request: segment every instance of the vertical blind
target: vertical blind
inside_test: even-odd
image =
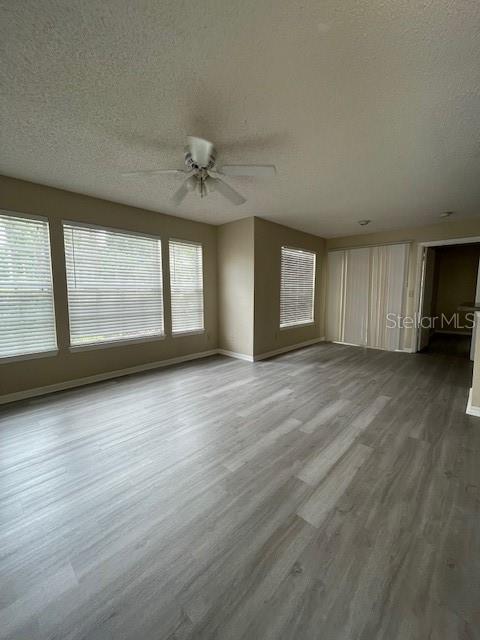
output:
[[[161,242],[158,238],[98,227],[65,223],[64,233],[71,346],[75,346],[164,335]]]
[[[370,305],[368,323],[368,345],[389,350],[399,349],[401,345],[402,332],[398,323],[387,322],[387,318],[401,316],[404,304],[408,245],[404,244],[371,247],[371,272]]]
[[[393,325],[388,318],[401,316],[405,302],[405,290],[408,244],[397,244],[330,252],[328,256],[327,313],[327,336],[329,340],[350,343],[389,350],[401,349],[402,344],[402,332],[398,324]]]
[[[315,265],[316,261],[315,253],[303,250],[286,247],[281,247],[281,279],[280,302],[280,328],[313,322],[314,318]]]
[[[343,340],[348,343],[362,345],[367,345],[369,301],[369,264],[370,248],[357,248],[348,251],[348,260],[346,264],[344,295],[344,316],[343,323],[344,331]]]
[[[327,269],[328,277],[326,297],[326,334],[329,340],[338,341],[343,341],[344,329],[344,320],[345,316],[344,312],[345,300],[344,290],[345,286],[344,276],[345,260],[345,251],[333,251],[328,254],[328,260]]]
[[[172,239],[169,243],[169,256],[171,299],[172,333],[176,334],[195,331],[200,331],[204,329],[203,281],[203,265],[202,246],[196,243]]]
[[[57,349],[48,223],[46,220],[25,218],[2,214],[0,216],[0,358],[51,351]]]

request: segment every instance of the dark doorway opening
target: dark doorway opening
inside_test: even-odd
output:
[[[471,354],[471,347],[474,319],[473,308],[478,297],[477,279],[479,270],[480,252],[480,243],[472,243],[429,247],[424,250],[424,295],[422,317],[431,317],[430,327],[421,331],[419,349],[424,353],[439,353],[469,358]]]

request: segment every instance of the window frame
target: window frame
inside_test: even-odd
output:
[[[169,288],[170,310],[170,333],[172,338],[192,336],[195,335],[201,335],[206,332],[205,323],[205,271],[204,250],[204,246],[203,242],[178,238],[179,237],[169,237],[167,249],[168,251],[168,272]],[[175,242],[185,244],[189,244],[201,248],[202,264],[202,310],[203,328],[174,332],[173,329],[172,294],[172,285],[170,254],[170,242]]]
[[[166,336],[165,315],[165,288],[164,249],[163,241],[160,235],[152,234],[139,231],[135,231],[121,227],[114,227],[94,223],[68,219],[61,219],[63,249],[63,255],[65,274],[66,300],[66,306],[68,330],[68,351],[72,353],[124,346],[131,344],[138,344],[165,340]],[[97,229],[125,235],[148,238],[160,242],[161,273],[162,293],[162,318],[163,332],[159,334],[147,336],[142,336],[97,342],[91,342],[83,344],[72,344],[71,333],[70,310],[70,304],[68,292],[68,279],[66,254],[65,245],[65,225],[70,225],[87,229]]]
[[[279,269],[280,273],[279,286],[279,321],[278,326],[280,331],[285,331],[298,328],[313,326],[317,325],[315,304],[316,300],[317,272],[317,253],[316,251],[288,244],[282,244],[280,248],[279,257]],[[312,320],[299,322],[282,326],[281,321],[282,273],[282,249],[287,249],[313,255],[314,260],[313,267],[312,299]]]
[[[55,296],[55,287],[53,273],[53,267],[50,222],[49,216],[41,214],[33,214],[28,212],[18,211],[8,209],[0,208],[0,214],[16,218],[41,222],[45,222],[47,227],[49,262],[49,271],[51,286],[51,302],[53,314],[53,328],[56,348],[40,351],[34,351],[15,355],[5,356],[0,356],[0,365],[12,362],[52,357],[57,356],[59,352],[58,340],[57,319]]]

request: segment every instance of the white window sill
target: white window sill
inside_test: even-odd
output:
[[[316,325],[316,321],[308,321],[310,322],[306,322],[289,325],[281,327],[280,326],[280,331],[283,331],[291,329],[307,327]]]
[[[50,357],[58,355],[58,349],[47,351],[9,356],[0,358],[0,364],[6,364],[11,362],[24,361],[29,360]]]
[[[181,337],[195,335],[200,335],[205,333],[205,329],[199,329],[197,330],[186,331],[180,332],[172,332],[172,338]]]
[[[78,345],[73,345],[69,347],[69,351],[73,353],[77,352],[101,349],[119,346],[127,346],[133,344],[138,344],[146,342],[151,342],[163,340],[165,339],[165,334],[160,335],[141,337],[137,338],[116,340],[101,342]]]

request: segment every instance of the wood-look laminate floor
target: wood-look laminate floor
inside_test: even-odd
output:
[[[410,640],[469,640],[480,637],[480,420],[464,414],[472,373],[469,360],[452,356],[390,353],[330,344],[323,344],[255,364],[217,357],[53,395],[0,409],[0,638],[20,640],[235,640]]]

